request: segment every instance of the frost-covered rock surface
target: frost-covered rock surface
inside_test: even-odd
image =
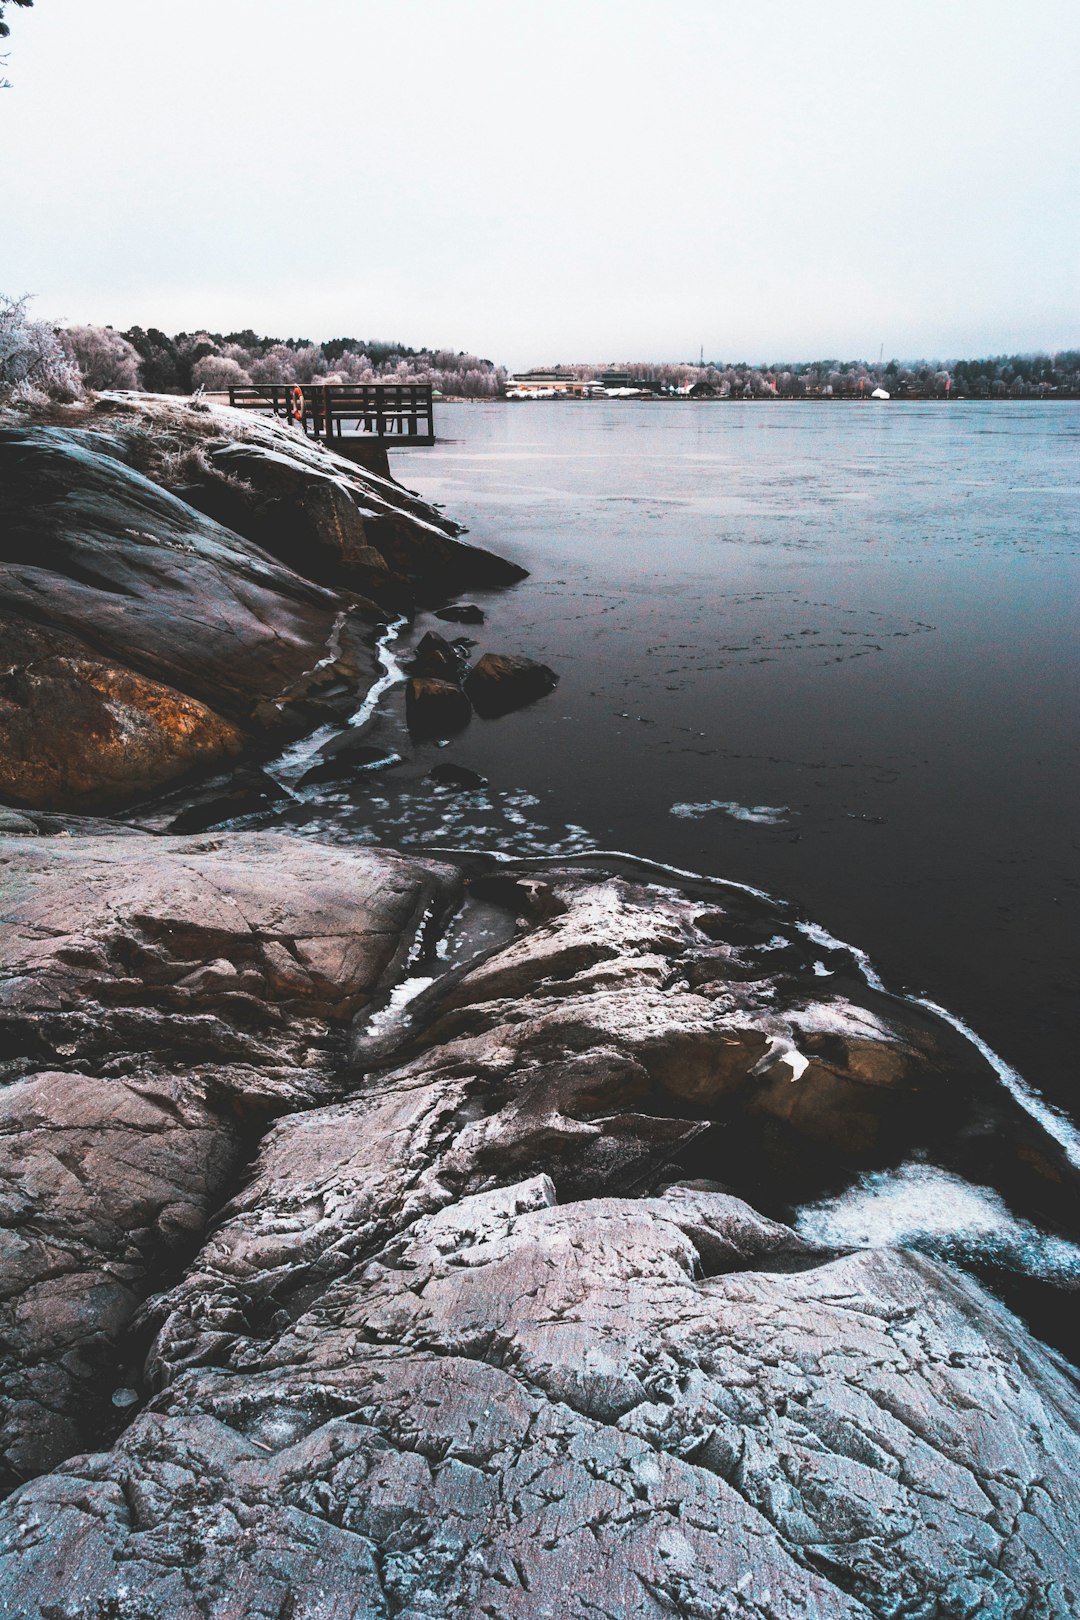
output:
[[[146,1293],[187,1261],[266,1116],[334,1093],[344,1020],[399,974],[427,918],[445,908],[457,889],[453,871],[378,851],[329,850],[284,837],[224,835],[200,841],[128,835],[0,837],[0,1052],[0,1071],[11,1083],[0,1089],[0,1320],[0,1463],[10,1486],[114,1428],[112,1394],[139,1375],[123,1342],[133,1312]]]
[[[264,1134],[221,1219],[173,1285],[142,1306],[133,1342],[149,1346],[134,1415],[110,1450],[69,1458],[14,1494],[0,1518],[0,1614],[36,1620],[187,1620],[519,1617],[523,1620],[887,1617],[1069,1617],[1079,1612],[1080,1400],[1073,1371],[971,1279],[922,1256],[886,1249],[845,1253],[814,1247],[725,1186],[753,1153],[775,1183],[797,1155],[874,1163],[893,1131],[916,1131],[924,1099],[962,1076],[946,1036],[843,984],[826,989],[744,902],[721,906],[594,871],[472,884],[525,919],[513,941],[443,976],[396,1014],[356,1013],[351,1061],[335,1100],[284,1114]],[[20,1094],[24,1130],[47,1137],[55,1076]],[[113,1129],[161,1102],[131,1088]],[[309,846],[309,872],[333,885],[323,864],[353,857]],[[183,867],[182,840],[164,840],[170,859]],[[804,1088],[802,1108],[776,1102]]]

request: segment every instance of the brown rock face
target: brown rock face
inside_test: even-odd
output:
[[[447,523],[392,481],[365,476],[335,455],[255,444],[242,442],[211,452],[214,467],[252,486],[254,497],[246,499],[234,490],[228,496],[227,521],[306,576],[374,592],[381,599],[392,580],[406,587],[415,598],[429,599],[453,590],[482,585],[507,585],[525,577],[525,571],[490,552],[456,539]]]
[[[194,698],[102,659],[78,639],[12,618],[5,627],[4,656],[9,663],[0,681],[0,796],[32,807],[59,810],[108,811],[239,753],[245,742],[239,730]]]
[[[558,678],[550,668],[526,658],[488,653],[479,659],[466,678],[465,689],[478,714],[486,718],[497,717],[532,702],[554,691]]]
[[[873,1157],[934,1081],[936,1053],[905,1042],[887,1045],[859,1038],[807,1033],[801,1041],[805,1065],[794,1081],[791,1060],[778,1062],[756,1088],[752,1106],[754,1113],[780,1121],[810,1140],[831,1147],[843,1142],[852,1151]]]
[[[228,503],[221,508],[233,526],[302,575],[329,585],[347,585],[370,594],[390,585],[391,576],[382,554],[371,544],[364,518],[348,485],[340,478],[313,470],[284,453],[253,445],[235,444],[212,452],[212,462],[217,469],[251,486],[254,494],[246,496],[233,486],[224,493]]]

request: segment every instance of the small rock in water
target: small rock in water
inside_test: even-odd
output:
[[[465,688],[477,712],[485,718],[497,717],[532,702],[554,690],[559,678],[549,667],[524,657],[487,653],[477,663],[466,679]]]
[[[469,699],[456,683],[429,677],[413,677],[408,683],[406,690],[406,716],[410,732],[415,736],[432,738],[443,737],[464,727],[470,719],[472,710]]]
[[[450,622],[466,624],[484,624],[485,616],[483,612],[477,605],[469,603],[452,605],[436,612],[434,616],[439,619]]]
[[[408,668],[414,675],[458,682],[462,674],[462,659],[460,654],[444,637],[432,632],[427,632],[418,644]]]
[[[289,797],[288,792],[262,770],[238,771],[225,792],[208,800],[203,800],[182,810],[169,825],[168,832],[178,834],[193,834],[205,831],[226,821],[264,809]]]
[[[429,779],[441,785],[470,790],[480,789],[488,785],[488,778],[468,768],[449,762],[436,764],[428,774]]]
[[[139,1397],[136,1391],[129,1387],[121,1387],[114,1390],[111,1399],[113,1406],[123,1410],[138,1404]]]
[[[365,741],[353,731],[345,731],[331,739],[319,749],[313,764],[299,779],[298,785],[302,786],[344,778],[356,773],[384,769],[400,762],[401,756],[391,750],[375,746]]]

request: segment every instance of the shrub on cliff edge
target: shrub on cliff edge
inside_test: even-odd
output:
[[[77,398],[82,390],[79,372],[56,331],[47,321],[31,319],[28,313],[31,294],[14,297],[0,294],[0,395],[15,404],[46,404],[52,401],[66,402]]]

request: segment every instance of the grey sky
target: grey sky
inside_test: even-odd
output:
[[[513,365],[556,360],[710,356],[754,360],[887,354],[939,356],[1080,345],[1080,2],[1069,0],[393,0],[38,0],[33,11],[9,11],[12,89],[0,95],[4,166],[0,290],[38,294],[37,313],[74,320],[227,330],[248,325],[277,334],[377,336],[464,348]]]

